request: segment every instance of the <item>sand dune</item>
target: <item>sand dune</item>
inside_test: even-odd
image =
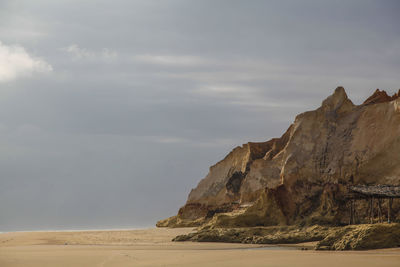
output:
[[[90,231],[62,232],[24,232],[4,233],[0,234],[0,266],[31,266],[35,267],[44,266],[314,266],[321,265],[325,267],[334,266],[400,266],[400,249],[391,249],[357,252],[353,251],[341,252],[320,252],[309,250],[305,251],[297,249],[263,247],[259,245],[214,243],[171,242],[170,240],[176,235],[188,233],[194,229],[189,228],[173,229],[159,229],[153,228],[140,230]]]

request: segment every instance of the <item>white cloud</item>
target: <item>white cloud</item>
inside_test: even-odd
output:
[[[290,100],[283,102],[274,100],[273,98],[269,98],[265,92],[268,89],[261,87],[244,86],[240,86],[233,84],[210,84],[202,86],[195,89],[190,92],[198,96],[201,96],[209,98],[218,99],[226,103],[239,106],[260,110],[264,109],[269,110],[273,108],[299,107],[300,108],[305,106],[301,103]]]
[[[29,76],[35,73],[43,73],[50,72],[53,70],[52,66],[41,58],[30,56],[22,46],[16,45],[8,46],[0,42],[0,82],[10,81],[22,76]]]
[[[179,143],[183,143],[188,142],[188,140],[184,138],[178,137],[169,137],[166,136],[162,137],[154,138],[154,142],[169,144]]]
[[[195,56],[186,56],[178,55],[180,56],[172,55],[158,55],[144,54],[142,55],[137,55],[134,57],[134,61],[135,60],[142,63],[158,65],[173,66],[195,66],[204,65],[212,63],[210,60],[207,60],[201,57]]]
[[[210,96],[219,96],[223,97],[235,95],[235,96],[240,95],[248,95],[257,92],[256,88],[242,86],[230,85],[226,85],[212,84],[210,85],[202,86],[194,90],[194,93]]]
[[[139,140],[144,141],[161,144],[182,144],[190,146],[201,147],[207,147],[224,146],[236,144],[240,143],[240,141],[236,139],[228,138],[207,138],[203,140],[192,138],[177,136],[133,136]]]
[[[187,143],[189,140],[185,138],[177,136],[135,136],[135,138],[137,138],[143,141],[146,141],[154,143],[170,144],[181,143]]]
[[[118,55],[116,51],[111,50],[107,48],[104,48],[100,51],[95,51],[79,47],[79,46],[75,44],[72,44],[67,47],[60,49],[70,54],[74,60],[78,60],[85,59],[94,60],[98,59],[106,61],[111,61],[117,58]]]
[[[94,57],[94,53],[82,48],[79,48],[78,45],[74,44],[71,45],[62,49],[63,50],[71,54],[77,59],[92,57]]]

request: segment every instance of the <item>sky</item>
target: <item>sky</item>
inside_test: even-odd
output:
[[[160,219],[174,215],[185,202],[188,194],[207,173],[210,166],[222,159],[234,147],[250,141],[264,141],[282,135],[299,113],[316,108],[338,86],[344,86],[353,103],[360,104],[378,87],[393,95],[400,87],[400,1],[354,1],[249,1],[225,0],[104,1],[0,0],[0,231],[59,229],[95,229],[151,227]]]

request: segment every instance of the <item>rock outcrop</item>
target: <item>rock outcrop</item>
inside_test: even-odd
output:
[[[389,96],[384,90],[380,91],[381,90],[377,89],[376,90],[373,95],[372,95],[364,101],[364,105],[380,103],[387,102],[397,99],[400,95],[400,91],[392,96]]]
[[[189,195],[186,205],[179,210],[178,215],[159,222],[156,226],[180,226],[203,225],[210,222],[221,227],[286,225],[299,224],[332,224],[337,225],[348,223],[348,204],[344,199],[350,185],[368,185],[379,184],[400,185],[400,93],[388,97],[385,91],[378,90],[361,105],[354,105],[347,95],[343,87],[338,87],[333,94],[323,101],[321,107],[313,111],[308,111],[297,116],[294,122],[282,136],[262,143],[248,143],[234,149],[221,161],[211,167],[208,174]],[[358,219],[361,223],[368,204],[360,200],[356,204],[356,209],[360,215]],[[399,209],[399,202],[392,205],[394,210]]]
[[[400,223],[386,224],[382,223],[377,224],[350,225],[342,227],[331,227],[315,225],[310,227],[284,226],[227,228],[203,228],[196,232],[178,236],[173,239],[173,241],[218,242],[257,244],[296,244],[303,243],[303,248],[309,246],[310,249],[323,250],[359,250],[400,247]],[[304,244],[304,242],[312,242],[318,241],[315,246]]]

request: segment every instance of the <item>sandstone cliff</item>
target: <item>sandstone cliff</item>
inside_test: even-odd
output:
[[[383,91],[378,90],[361,105],[354,105],[342,87],[338,87],[333,94],[323,101],[321,107],[313,111],[308,111],[297,116],[294,122],[282,136],[262,143],[248,143],[234,149],[222,160],[210,168],[209,174],[190,192],[186,205],[179,210],[178,215],[159,222],[157,226],[185,226],[198,225],[211,222],[215,225],[226,226],[288,225],[297,223],[304,224],[344,224],[348,219],[348,204],[344,199],[349,185],[368,184],[381,184],[400,185],[400,92],[390,97]],[[358,211],[358,220],[362,222],[367,203],[359,201],[355,204]],[[397,201],[394,205],[395,210],[399,208]]]

